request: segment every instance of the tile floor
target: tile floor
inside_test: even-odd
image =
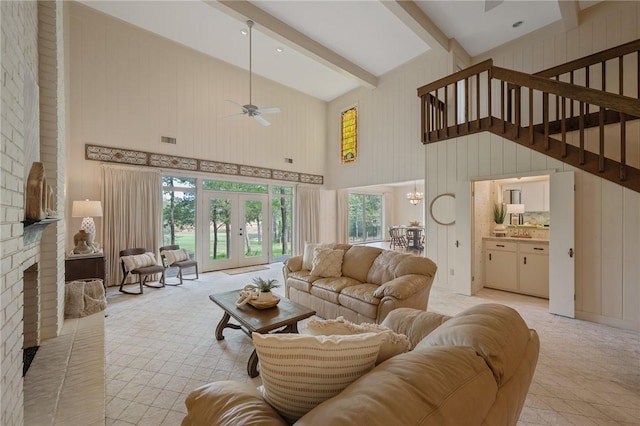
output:
[[[272,264],[268,270],[232,276],[219,272],[201,274],[199,281],[186,281],[183,286],[160,289],[146,289],[143,296],[123,295],[114,288],[109,290],[105,338],[106,362],[106,425],[179,425],[185,413],[184,400],[190,391],[198,386],[212,381],[230,379],[259,384],[259,378],[251,379],[246,375],[246,363],[252,348],[249,338],[239,331],[225,329],[225,340],[218,342],[214,338],[215,327],[223,313],[208,298],[208,294],[239,288],[256,276],[282,279],[281,264]],[[429,310],[453,315],[471,305],[490,302],[504,303],[518,310],[530,326],[538,331],[541,341],[541,351],[534,379],[518,425],[640,425],[640,333],[618,329],[593,323],[549,315],[546,300],[487,289],[472,297],[457,295],[435,286],[430,293]]]

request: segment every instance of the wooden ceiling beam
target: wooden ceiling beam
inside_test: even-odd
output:
[[[444,33],[422,10],[413,0],[395,0],[393,1],[382,1],[380,2],[405,24],[409,28],[433,49],[440,49],[445,52],[450,52],[450,43],[449,39]]]
[[[578,27],[579,23],[579,4],[577,0],[558,0],[558,3],[563,22],[564,23],[565,31],[569,31]]]
[[[357,80],[363,85],[370,88],[375,88],[378,84],[378,78],[374,75],[295,29],[246,0],[220,0],[218,1],[204,1],[209,5],[241,19],[251,19],[263,29],[267,30],[269,36],[273,37],[318,61],[323,63],[330,68],[342,74],[348,74]]]

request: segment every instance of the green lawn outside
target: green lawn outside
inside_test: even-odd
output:
[[[195,232],[180,232],[175,234],[175,243],[192,255],[195,253]],[[218,254],[217,258],[226,258],[226,234],[223,232],[218,232]],[[249,237],[253,256],[261,256],[261,246],[257,240],[257,234],[250,234]],[[282,245],[278,243],[273,245],[272,250],[272,255],[276,258],[282,256]],[[164,234],[165,245],[169,243],[170,239],[168,234]],[[213,253],[211,252],[209,257],[213,258]],[[214,250],[212,246],[210,250]],[[289,251],[291,250],[289,246]]]

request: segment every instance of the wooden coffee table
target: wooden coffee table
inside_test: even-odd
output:
[[[224,328],[240,329],[251,338],[251,332],[264,333],[272,332],[285,333],[298,333],[297,325],[298,321],[313,316],[316,312],[283,297],[275,308],[259,309],[247,304],[238,308],[235,303],[239,296],[239,289],[227,292],[209,295],[211,300],[223,309],[224,314],[216,328],[216,337],[218,341],[224,339],[223,332]],[[247,365],[247,372],[250,377],[257,377],[259,373],[257,369],[258,357],[254,348]],[[232,316],[239,324],[228,323]]]

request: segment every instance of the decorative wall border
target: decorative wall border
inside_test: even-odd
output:
[[[226,175],[245,176],[263,179],[269,179],[323,185],[323,176],[245,165],[205,160],[132,150],[121,148],[116,148],[89,144],[85,144],[85,159],[96,161],[164,168],[191,171],[196,171]]]

